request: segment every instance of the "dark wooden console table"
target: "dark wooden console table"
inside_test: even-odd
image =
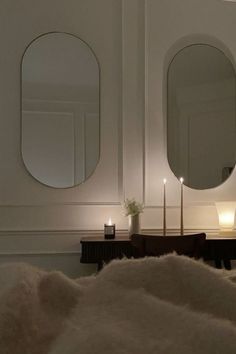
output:
[[[114,259],[120,259],[123,257],[131,258],[133,255],[133,251],[130,239],[126,236],[118,236],[114,239],[106,239],[102,236],[95,237],[85,237],[81,239],[81,256],[80,263],[94,263],[98,265],[98,270],[102,268],[103,264],[108,262]],[[205,243],[204,260],[210,260],[214,261],[217,268],[221,268],[223,262],[226,269],[231,269],[231,262],[229,261],[236,259],[236,234],[234,239],[233,237],[227,238],[219,236],[211,237],[207,238]]]
[[[126,235],[126,237],[118,236],[114,239],[106,239],[102,236],[98,237],[85,237],[81,239],[81,256],[80,263],[96,263],[99,271],[102,268],[103,264],[108,262],[114,259],[120,259],[123,257],[129,258],[133,256],[132,246],[130,240]]]

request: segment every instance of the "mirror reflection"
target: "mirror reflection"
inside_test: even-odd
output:
[[[169,164],[176,177],[184,176],[184,185],[197,189],[205,189],[218,186],[229,177],[235,165],[236,158],[235,154],[236,140],[236,113],[235,100],[236,96],[235,85],[235,71],[231,62],[220,49],[204,44],[195,44],[184,48],[176,54],[169,66],[167,81],[167,144]]]
[[[99,67],[95,55],[87,44],[73,35],[64,33],[50,33],[42,36],[33,41],[25,51],[22,62],[22,154],[24,163],[30,174],[43,184],[53,187],[60,188],[72,187],[85,181],[94,171],[99,159],[100,136],[99,97]]]

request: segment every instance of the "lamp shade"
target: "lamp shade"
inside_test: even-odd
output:
[[[236,206],[236,202],[230,202],[226,201],[224,202],[215,202],[216,208],[218,213],[220,232],[221,232],[225,233],[233,231],[234,227],[235,215]]]

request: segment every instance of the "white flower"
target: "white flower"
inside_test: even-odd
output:
[[[125,216],[131,215],[133,216],[143,212],[144,206],[144,205],[136,201],[134,200],[136,199],[126,199],[123,204],[123,208],[125,212]]]

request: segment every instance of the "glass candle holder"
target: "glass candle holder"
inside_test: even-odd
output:
[[[115,237],[115,224],[112,223],[111,219],[108,220],[110,221],[106,224],[104,224],[104,235],[105,239],[114,239]]]

